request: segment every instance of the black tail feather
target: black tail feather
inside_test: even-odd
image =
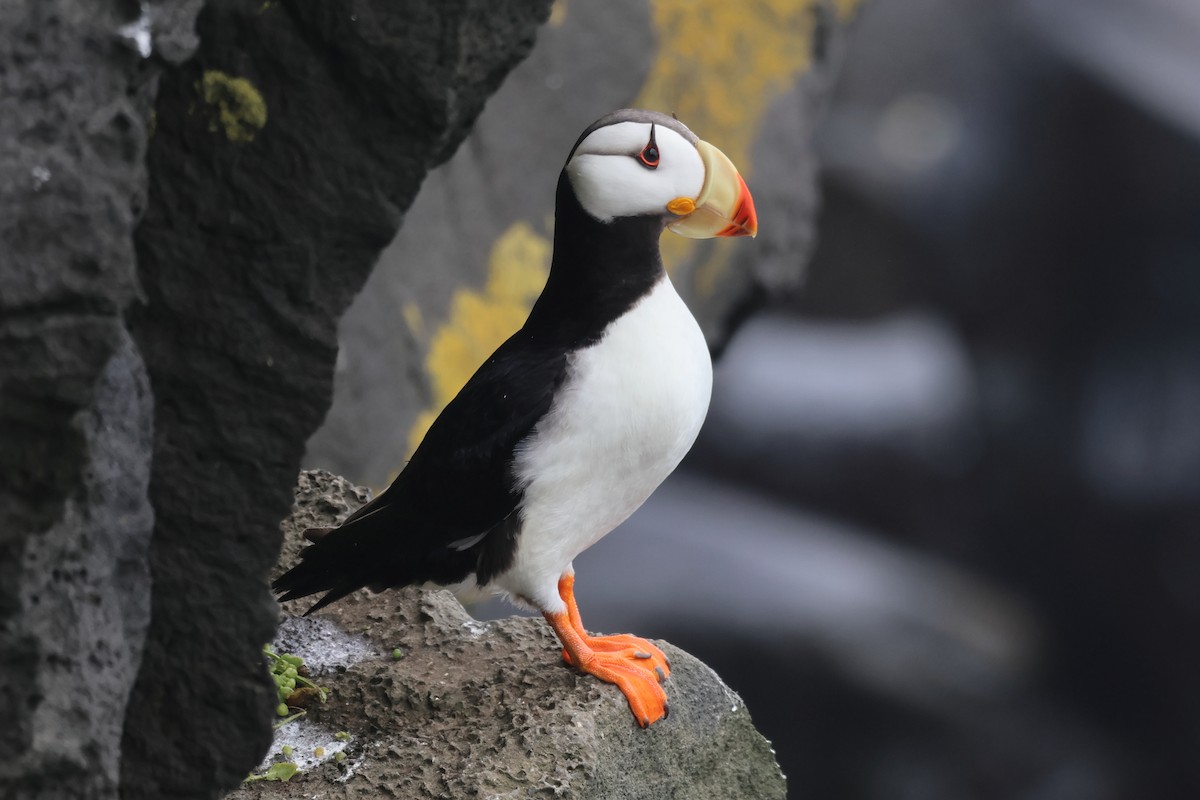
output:
[[[281,603],[325,592],[305,614],[310,614],[363,587],[379,590],[427,582],[447,585],[463,580],[477,568],[479,557],[478,546],[460,550],[445,544],[445,538],[454,541],[462,538],[463,531],[438,532],[433,536],[414,524],[395,504],[378,501],[365,513],[357,513],[336,528],[313,528],[304,533],[312,543],[303,549],[298,562],[271,584]]]
[[[304,614],[308,615],[377,580],[381,562],[382,531],[378,525],[361,525],[356,521],[335,529],[312,528],[304,533],[312,543],[301,552],[301,560],[289,570],[272,582],[272,589],[280,595],[279,602],[285,602],[323,592],[327,593]]]
[[[304,538],[313,543],[317,543],[336,528],[330,527],[324,527],[320,528],[308,528],[303,534]]]
[[[304,612],[303,616],[307,616],[342,598],[356,590],[363,587],[350,582],[343,585],[339,585],[332,588],[314,604]]]

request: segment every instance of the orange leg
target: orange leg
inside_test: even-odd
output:
[[[573,593],[574,575],[561,577],[558,586],[560,595],[567,605],[567,612],[557,614],[543,613],[564,646],[563,657],[566,662],[604,681],[616,684],[625,695],[636,720],[643,728],[666,717],[669,711],[665,692],[659,684],[669,673],[669,665],[664,654],[644,639],[627,635],[604,637],[590,637],[583,626]]]
[[[661,650],[645,639],[627,634],[604,636],[590,636],[584,627],[573,592],[574,575],[567,575],[559,579],[558,587],[560,595],[566,604],[571,625],[594,651],[620,655],[636,665],[654,672],[660,681],[666,680],[670,673],[669,661]],[[563,657],[566,662],[573,665],[568,651],[564,648]]]

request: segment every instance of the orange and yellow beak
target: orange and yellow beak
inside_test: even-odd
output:
[[[757,236],[757,219],[752,197],[744,181],[730,159],[718,149],[704,141],[698,141],[696,145],[706,170],[704,183],[697,198],[677,198],[668,204],[668,210],[681,218],[666,225],[670,230],[681,236],[698,239],[716,237]]]

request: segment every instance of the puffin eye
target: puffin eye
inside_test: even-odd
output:
[[[654,123],[652,123],[649,142],[647,144],[637,156],[640,163],[648,169],[656,169],[659,164],[660,156],[659,151],[656,144]]]

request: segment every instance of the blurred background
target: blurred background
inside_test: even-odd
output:
[[[1095,800],[1200,798],[1200,77],[1200,5],[1193,0],[874,0],[776,20],[732,38],[710,3],[625,3],[631,14],[560,2],[532,55],[491,102],[473,139],[429,182],[368,287],[344,321],[335,405],[305,460],[381,489],[434,413],[498,341],[519,326],[548,264],[547,196],[525,208],[521,196],[548,195],[574,135],[602,112],[633,103],[669,110],[743,164],[763,217],[764,237],[746,251],[666,252],[675,278],[694,303],[719,354],[710,418],[690,458],[634,518],[576,561],[580,605],[589,628],[665,638],[705,660],[745,699],[758,726],[773,742],[794,796],[880,800]],[[696,22],[708,53],[730,51],[704,68],[729,74],[739,59],[767,77],[730,120],[672,90],[655,49],[668,45],[664,25]],[[431,273],[486,264],[467,294],[431,287]],[[584,33],[608,43],[603,53],[571,47]],[[441,291],[439,320],[413,303]],[[489,234],[464,237],[452,222],[466,217]],[[523,181],[487,179],[497,161]],[[738,120],[752,118],[753,138],[738,141]],[[737,88],[708,101],[736,105]],[[814,250],[811,209],[820,195]],[[489,605],[480,616],[512,613]]]

